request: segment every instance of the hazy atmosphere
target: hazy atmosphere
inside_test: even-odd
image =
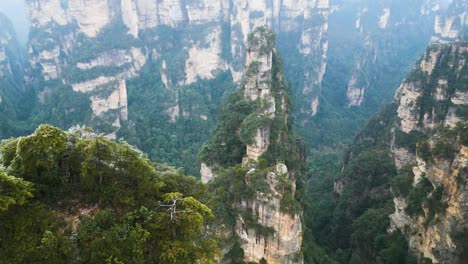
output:
[[[0,0],[0,12],[6,15],[10,19],[14,26],[17,33],[18,40],[21,44],[25,44],[27,41],[27,37],[29,29],[29,23],[26,17],[25,12],[24,0]]]
[[[21,0],[0,0],[0,201],[0,264],[46,263],[99,264],[467,264],[468,255],[468,0]]]

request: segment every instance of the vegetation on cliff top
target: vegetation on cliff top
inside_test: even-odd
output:
[[[0,147],[0,223],[0,263],[165,263],[214,263],[219,251],[214,234],[204,227],[214,217],[212,211],[197,199],[205,199],[206,188],[194,178],[185,176],[179,171],[164,165],[152,163],[140,152],[124,142],[116,143],[95,135],[83,137],[78,133],[68,133],[51,126],[44,125],[38,128],[32,135],[3,141]]]

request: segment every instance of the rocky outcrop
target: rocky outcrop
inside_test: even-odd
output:
[[[301,254],[302,238],[302,226],[299,214],[292,214],[282,213],[280,204],[283,197],[282,193],[278,191],[279,178],[284,177],[289,178],[287,166],[278,162],[274,171],[268,173],[266,177],[266,182],[270,188],[267,192],[257,193],[254,201],[245,201],[241,206],[245,210],[249,210],[253,209],[260,225],[270,228],[275,231],[273,236],[261,236],[253,229],[249,228],[242,216],[239,216],[236,227],[236,231],[243,243],[242,247],[244,251],[246,262],[259,262],[263,257],[268,263],[277,264],[284,264],[303,263]],[[247,173],[250,174],[256,173],[254,168]]]
[[[293,1],[249,1],[239,0],[233,1],[207,0],[192,2],[177,0],[141,0],[97,1],[71,0],[67,1],[55,0],[35,0],[26,2],[27,14],[31,22],[34,33],[30,42],[30,64],[41,71],[45,81],[60,80],[67,84],[72,84],[75,90],[81,90],[80,85],[88,85],[87,92],[92,94],[90,86],[101,85],[105,80],[118,81],[134,77],[138,74],[139,68],[134,66],[132,74],[117,74],[96,76],[92,79],[84,79],[77,83],[66,76],[70,64],[75,64],[79,70],[85,71],[98,67],[120,67],[124,64],[135,64],[143,61],[140,57],[128,56],[129,50],[140,49],[146,61],[155,62],[162,57],[172,57],[157,32],[161,28],[170,28],[182,33],[179,44],[184,43],[183,56],[177,57],[184,60],[185,69],[180,73],[168,76],[165,69],[160,69],[161,79],[169,89],[174,90],[178,87],[192,84],[201,79],[214,79],[219,72],[230,71],[234,81],[240,81],[247,52],[246,48],[247,36],[256,26],[266,25],[278,32],[283,32],[300,36],[293,45],[306,57],[312,61],[304,72],[306,79],[303,90],[305,94],[314,94],[306,106],[307,110],[315,113],[319,104],[317,92],[326,69],[328,0],[301,1],[297,3]],[[90,51],[82,51],[78,39],[84,37],[88,42],[103,46],[98,40],[101,34],[119,23],[123,24],[125,32],[115,32],[114,34],[127,33],[135,39],[143,40],[143,49],[131,43],[119,45],[121,49],[110,48],[94,54]],[[84,52],[91,52],[91,57],[85,61],[73,62],[73,57],[78,56]],[[321,23],[310,23],[320,18]],[[168,109],[168,113],[175,112]]]
[[[465,138],[467,131],[467,117],[461,109],[466,109],[468,102],[466,95],[467,66],[468,43],[462,42],[454,44],[436,44],[431,46],[413,71],[401,85],[395,97],[398,108],[397,112],[398,122],[395,123],[393,132],[394,140],[391,150],[398,168],[409,168],[414,177],[410,195],[392,190],[397,194],[394,200],[395,212],[390,216],[391,224],[390,230],[400,229],[407,237],[411,248],[434,263],[462,263],[463,239],[466,234],[468,210],[466,181],[468,177],[468,143]],[[408,204],[415,203],[415,195],[423,196],[424,200],[416,202],[421,204]],[[421,212],[407,211],[411,208],[422,207]]]
[[[258,30],[249,36],[248,55],[247,54],[246,70],[242,85],[244,96],[253,102],[259,99],[264,107],[258,114],[260,118],[274,119],[276,110],[275,99],[272,90],[272,76],[273,54],[273,50],[275,43],[274,35],[266,31]],[[267,151],[270,143],[270,126],[266,125],[258,128],[255,133],[253,144],[248,144],[246,158],[257,161],[261,155]]]
[[[297,168],[289,168],[283,163],[277,160],[291,161],[299,151],[295,141],[291,141],[288,123],[288,117],[291,107],[285,98],[288,92],[283,73],[281,62],[275,49],[275,35],[266,27],[259,27],[247,37],[247,58],[243,77],[237,95],[242,98],[233,105],[250,105],[250,113],[230,113],[234,116],[246,115],[240,124],[237,131],[224,131],[223,126],[227,123],[232,122],[232,117],[223,115],[215,132],[214,139],[206,143],[201,152],[201,169],[202,181],[209,183],[219,177],[229,177],[222,174],[223,169],[242,159],[242,165],[235,169],[246,172],[242,181],[246,188],[254,192],[253,196],[243,196],[237,201],[232,201],[229,205],[237,214],[232,236],[240,238],[240,244],[244,252],[244,261],[249,262],[258,262],[263,259],[272,264],[289,263],[303,263],[301,248],[302,242],[301,209],[295,198]],[[231,152],[238,152],[239,148],[245,148],[245,155],[237,160],[226,162],[227,157],[220,157],[221,153],[232,156]],[[240,146],[227,146],[226,141],[239,142]],[[267,158],[267,154],[271,149],[275,150],[272,157]],[[287,154],[278,149],[288,148]],[[281,147],[277,144],[286,144]],[[218,153],[213,156],[211,152]],[[240,111],[237,107],[234,111]]]
[[[111,19],[111,10],[108,0],[72,0],[68,1],[54,0],[35,0],[31,1],[28,1],[26,6],[27,14],[34,28],[40,28],[55,23],[61,26],[63,26],[74,23],[78,26],[78,32],[81,32],[90,37],[94,37],[99,33],[101,29],[109,23]]]
[[[434,189],[429,195],[436,196],[436,189],[441,188],[443,193],[442,197],[436,197],[445,208],[441,211],[434,212],[430,204],[424,205],[424,213],[421,215],[411,216],[405,211],[408,207],[406,198],[398,197],[394,198],[395,206],[395,212],[390,216],[391,222],[391,230],[397,228],[406,234],[409,239],[410,246],[425,257],[430,259],[434,263],[460,263],[460,250],[463,250],[460,239],[467,225],[466,221],[468,212],[468,207],[466,203],[468,196],[468,191],[466,185],[468,162],[468,147],[461,145],[455,145],[454,160],[435,159],[433,162],[425,162],[421,157],[417,157],[417,162],[412,169],[415,176],[413,185],[416,186],[422,181],[422,177],[428,180]],[[429,143],[433,149],[437,141],[441,135],[436,135],[429,140]]]
[[[417,65],[411,74],[402,84],[398,90],[395,98],[399,104],[397,112],[400,122],[399,129],[404,132],[408,133],[415,130],[424,132],[433,130],[440,125],[453,126],[461,119],[453,114],[458,107],[468,104],[466,97],[466,91],[449,89],[448,84],[449,78],[452,83],[454,79],[462,83],[467,77],[462,75],[454,77],[447,75],[440,75],[440,70],[460,72],[466,67],[467,63],[464,57],[468,49],[466,44],[449,45],[451,46],[436,44],[427,50],[421,61],[420,65]],[[437,103],[450,103],[447,109],[438,109],[428,103],[423,103],[423,98],[430,98]]]
[[[202,41],[204,43],[208,43],[206,48],[199,44],[194,43],[194,45],[188,49],[188,57],[185,63],[185,69],[186,79],[184,83],[186,85],[194,83],[199,79],[213,79],[218,72],[227,70],[227,63],[221,58],[223,48],[221,39],[222,37],[222,30],[220,26],[216,26],[211,32],[206,35]]]
[[[406,73],[406,69],[419,57],[418,53],[423,51],[432,36],[428,31],[433,25],[435,16],[441,8],[438,1],[429,0],[419,1],[413,8],[406,8],[406,1],[370,0],[365,0],[351,3],[347,1],[335,1],[330,8],[329,22],[330,26],[329,35],[334,37],[329,43],[330,49],[328,57],[329,64],[328,73],[331,79],[324,82],[333,82],[334,86],[341,85],[348,87],[344,95],[347,99],[347,108],[360,106],[368,100],[372,101],[377,99],[372,94],[375,90],[380,95],[386,91],[394,89],[401,81]],[[400,43],[416,36],[419,40],[410,42]],[[397,55],[412,53],[414,57]],[[343,59],[344,54],[350,55],[349,59]],[[401,69],[397,69],[396,64],[403,66]],[[388,93],[388,98],[394,93]],[[401,9],[407,10],[402,14]],[[387,74],[381,75],[384,71]]]
[[[432,42],[437,42],[448,43],[456,41],[459,37],[468,32],[468,2],[461,0],[453,0],[448,9],[444,13],[439,14],[435,17],[434,30],[434,34],[432,38]]]
[[[241,205],[242,210],[253,212],[260,225],[271,229],[275,233],[271,235],[262,235],[247,225],[240,214],[236,226],[236,233],[241,238],[245,261],[259,262],[263,258],[269,263],[276,264],[291,263],[303,263],[301,250],[302,240],[302,227],[299,213],[286,213],[280,204],[286,194],[281,189],[281,181],[290,181],[294,183],[290,195],[294,196],[295,188],[295,177],[288,172],[288,168],[283,163],[277,163],[273,170],[267,173],[265,181],[268,187],[267,191],[256,192],[256,199],[243,201]],[[245,98],[252,101],[260,102],[260,111],[255,112],[258,118],[264,118],[272,120],[257,128],[253,137],[253,143],[246,146],[246,155],[243,161],[243,167],[255,166],[246,175],[247,179],[256,172],[255,164],[269,148],[272,140],[273,127],[270,122],[279,122],[274,118],[278,115],[287,114],[287,109],[286,105],[276,106],[276,101],[284,102],[284,91],[273,90],[273,72],[274,36],[264,28],[260,28],[249,35],[248,46],[248,52],[246,68],[241,87]],[[278,80],[283,80],[283,76],[277,76]],[[282,71],[277,74],[282,75]]]

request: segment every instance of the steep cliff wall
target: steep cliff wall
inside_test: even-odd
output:
[[[337,0],[331,2],[327,21],[328,31],[327,67],[323,78],[320,96],[322,100],[306,102],[321,114],[311,118],[310,113],[296,109],[295,113],[298,120],[301,124],[300,128],[306,138],[306,142],[313,146],[327,145],[344,140],[351,140],[355,135],[365,124],[370,116],[377,111],[383,102],[391,99],[400,83],[415,61],[420,57],[430,40],[433,32],[435,16],[445,10],[446,6],[439,5],[441,1],[425,0],[394,1],[390,0],[374,0],[352,1]],[[302,101],[302,97],[297,91],[295,79],[290,77],[293,83],[298,107],[303,107],[307,103]],[[287,72],[289,78],[289,61],[285,60]],[[309,131],[321,131],[316,133]]]
[[[55,94],[50,87],[59,82],[66,86],[87,87],[85,94],[91,101],[109,101],[121,82],[125,80],[128,97],[127,102],[113,102],[128,108],[129,119],[116,121],[121,115],[114,107],[96,112],[89,102],[92,117],[78,118],[74,123],[88,123],[103,132],[128,138],[132,143],[143,146],[142,139],[147,137],[149,121],[137,117],[143,112],[159,115],[157,125],[177,126],[178,122],[186,124],[188,119],[210,129],[213,124],[217,106],[227,88],[240,81],[248,52],[246,46],[248,33],[256,26],[266,25],[278,34],[278,49],[284,56],[286,76],[290,79],[296,101],[294,112],[310,146],[331,144],[344,138],[349,139],[370,114],[375,111],[383,100],[390,98],[407,70],[427,44],[432,34],[435,16],[443,11],[438,1],[431,0],[391,1],[387,0],[350,2],[321,0],[305,1],[289,1],[204,0],[198,1],[168,0],[110,0],[106,1],[60,0],[27,0],[27,9],[32,25],[30,45],[30,64],[33,69],[28,79],[35,79],[39,71],[45,82],[37,85],[37,90]],[[158,103],[131,103],[138,95],[134,85],[128,85],[130,79],[144,83],[154,76],[150,83],[158,89],[164,85],[163,98],[158,98]],[[148,153],[156,153],[155,144],[163,145],[159,142],[144,144]],[[199,86],[214,85],[209,94]],[[324,130],[337,132],[322,134]],[[165,152],[170,152],[169,148],[163,147]],[[338,129],[347,125],[347,130]],[[155,114],[156,107],[161,114]]]
[[[285,82],[281,63],[275,50],[275,35],[265,27],[260,27],[248,36],[247,57],[244,75],[238,92],[231,96],[226,111],[220,115],[214,137],[206,143],[201,152],[202,165],[201,170],[202,180],[209,183],[216,192],[225,192],[225,184],[235,186],[241,185],[243,190],[233,191],[235,197],[231,197],[224,206],[236,213],[230,240],[238,238],[244,254],[243,259],[248,262],[258,262],[263,259],[270,263],[303,263],[301,248],[302,244],[302,229],[300,217],[300,206],[295,199],[296,185],[296,178],[300,171],[299,151],[294,138],[288,127],[288,118],[291,107],[287,98],[289,92]],[[229,170],[235,170],[239,178],[228,175]],[[230,169],[225,169],[231,165],[237,166]]]
[[[348,261],[360,263],[376,262],[380,259],[391,259],[390,263],[413,263],[418,260],[423,263],[462,263],[466,256],[466,232],[467,222],[466,193],[467,168],[466,151],[468,130],[467,117],[467,51],[468,45],[465,40],[450,44],[437,43],[430,46],[401,84],[392,102],[386,106],[368,122],[367,126],[357,135],[346,153],[343,167],[334,184],[333,206],[333,214],[323,213],[325,219],[312,223],[319,226],[320,230],[314,229],[320,241],[328,241],[324,245],[332,250],[349,249]],[[330,230],[330,234],[324,234],[322,230]]]
[[[209,135],[198,131],[208,131],[212,128],[219,103],[242,78],[244,65],[247,57],[247,35],[257,26],[266,25],[279,34],[279,48],[294,53],[292,72],[301,75],[297,84],[304,105],[300,107],[308,118],[318,110],[321,83],[326,67],[329,0],[299,1],[288,1],[205,0],[195,1],[173,0],[111,0],[99,1],[69,0],[26,0],[26,10],[32,25],[29,46],[29,71],[26,79],[35,86],[38,94],[39,119],[49,115],[56,108],[65,108],[60,120],[45,120],[56,125],[86,124],[111,137],[124,137],[131,143],[139,146],[154,159],[162,160],[178,166],[192,167],[197,162],[195,158],[198,147]],[[65,105],[63,97],[75,97],[75,105]],[[122,88],[126,88],[127,97],[116,96]],[[165,127],[155,137],[154,127]],[[87,113],[79,116],[78,111]],[[195,130],[188,129],[195,126]]]
[[[468,26],[468,2],[461,0],[453,0],[452,2],[446,11],[440,14],[435,17],[434,30],[434,34],[431,41],[436,42],[441,42],[448,43],[456,41],[460,36],[467,34]]]
[[[396,165],[401,168],[406,166],[412,179],[412,186],[405,192],[395,186],[395,213],[391,215],[392,228],[398,228],[407,235],[411,247],[434,263],[461,263],[466,246],[461,238],[466,235],[468,209],[466,203],[468,191],[466,187],[468,158],[467,153],[467,118],[466,111],[468,103],[467,91],[468,69],[467,59],[468,53],[468,44],[463,42],[449,45],[436,44],[427,50],[421,61],[400,87],[395,99],[399,104],[397,112],[399,121],[394,131],[394,141],[392,149]]]
[[[169,55],[158,39],[165,37],[155,33],[160,28],[168,27],[178,31],[186,31],[181,37],[184,47],[180,63],[185,63],[185,69],[168,80],[161,67],[161,80],[170,89],[194,83],[199,79],[214,79],[219,72],[229,70],[235,82],[240,80],[246,52],[245,46],[248,34],[255,26],[266,25],[279,32],[293,32],[300,37],[294,45],[303,55],[319,62],[316,67],[307,69],[307,84],[304,84],[304,92],[309,93],[313,90],[312,82],[317,88],[325,71],[327,18],[328,0],[298,2],[290,1],[232,1],[211,0],[201,1],[188,1],[124,0],[120,1],[46,0],[27,1],[27,11],[33,27],[30,51],[32,67],[40,69],[45,80],[58,80],[73,85],[73,90],[88,93],[94,102],[93,92],[104,86],[117,91],[118,84],[126,79],[135,77],[147,61]],[[76,81],[66,74],[67,68],[74,67],[78,68],[76,74],[90,70],[92,65],[101,69],[126,68],[120,61],[133,65],[125,70],[108,70],[111,74],[80,78]],[[130,40],[126,33],[137,41],[127,41],[118,45],[98,41],[113,26],[113,33],[123,37],[114,41]],[[93,45],[104,45],[100,52],[85,49],[83,41]],[[81,61],[71,57],[72,54],[80,56],[84,51],[89,55]],[[312,24],[309,21],[319,15],[324,23]],[[107,111],[94,112],[94,117],[102,117],[102,113],[109,112],[112,108]],[[127,102],[118,102],[123,106]]]

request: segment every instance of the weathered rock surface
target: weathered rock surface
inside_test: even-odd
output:
[[[432,38],[432,42],[437,42],[448,43],[456,41],[460,36],[467,33],[468,27],[468,3],[463,0],[453,0],[451,4],[446,12],[442,14],[438,14],[435,18],[434,29],[434,34]]]
[[[276,165],[276,171],[268,173],[266,181],[269,187],[269,191],[264,193],[257,193],[256,199],[252,201],[247,201],[240,206],[246,210],[253,210],[257,218],[260,225],[271,228],[276,232],[271,236],[262,236],[256,233],[256,231],[247,227],[241,215],[236,226],[236,232],[243,242],[242,247],[244,251],[246,262],[257,262],[264,258],[268,263],[277,264],[299,264],[303,263],[301,254],[302,238],[302,226],[299,214],[288,214],[281,211],[280,203],[282,198],[282,193],[278,191],[278,179],[281,177],[289,178],[287,166],[280,163]],[[254,169],[248,173],[255,173]]]
[[[188,2],[180,0],[121,0],[117,1],[99,0],[33,0],[26,3],[27,14],[32,24],[33,32],[41,32],[46,34],[35,34],[30,42],[30,63],[33,68],[38,68],[46,80],[60,80],[67,84],[72,83],[76,91],[81,84],[85,85],[88,93],[93,93],[91,87],[102,84],[105,79],[116,81],[136,77],[141,67],[133,67],[132,74],[117,74],[97,76],[92,79],[84,79],[78,83],[69,81],[64,75],[73,58],[69,57],[81,44],[75,40],[82,34],[92,42],[106,29],[120,22],[127,28],[127,33],[136,39],[149,32],[153,32],[162,27],[168,27],[184,33],[181,40],[185,44],[185,69],[182,75],[168,77],[164,68],[160,69],[161,78],[167,88],[174,90],[179,86],[189,85],[201,79],[214,79],[219,72],[230,71],[234,80],[239,81],[242,75],[244,62],[247,55],[246,44],[248,34],[257,26],[266,25],[278,32],[284,32],[301,36],[294,45],[305,56],[316,62],[304,71],[307,81],[304,85],[304,94],[316,93],[308,104],[312,108],[307,111],[316,112],[319,103],[317,91],[326,68],[328,0],[300,1],[253,1],[237,0],[233,1],[215,0],[192,1]],[[123,49],[110,49],[91,55],[95,58],[80,62],[76,65],[79,70],[85,71],[98,67],[120,67],[124,65],[158,60],[169,51],[162,49],[163,43],[155,37],[156,42],[145,42],[143,48],[130,44]],[[137,56],[128,56],[128,51],[140,49],[145,60]],[[318,24],[308,23],[319,16],[323,20]],[[168,113],[175,113],[168,108]],[[172,114],[171,120],[177,117]]]
[[[397,114],[399,122],[395,123],[394,130],[406,133],[424,133],[429,138],[424,141],[430,154],[423,156],[422,143],[418,143],[416,151],[412,151],[406,146],[400,146],[392,142],[392,151],[397,167],[409,166],[414,175],[413,187],[426,178],[434,189],[427,198],[433,197],[440,188],[442,194],[438,199],[440,204],[444,204],[444,208],[434,213],[434,209],[425,203],[421,205],[424,209],[424,213],[410,216],[406,211],[408,204],[408,197],[399,196],[394,198],[395,211],[390,217],[391,223],[390,230],[399,229],[407,236],[411,248],[434,263],[461,263],[460,252],[464,250],[461,238],[466,234],[468,211],[467,197],[468,193],[466,182],[468,178],[468,146],[458,137],[447,137],[451,133],[446,129],[453,129],[461,124],[467,125],[466,116],[460,115],[459,108],[468,106],[468,98],[465,91],[465,86],[467,78],[466,71],[468,66],[466,62],[468,46],[466,42],[451,44],[436,44],[430,47],[422,59],[421,63],[415,66],[412,73],[401,85],[395,97],[398,107]],[[440,148],[442,143],[450,149],[450,155],[441,156],[435,153],[435,149]],[[443,109],[435,106],[447,103],[448,107]],[[431,100],[432,105],[423,105],[424,100]]]
[[[285,82],[281,62],[275,49],[275,35],[266,27],[259,27],[247,37],[247,58],[244,70],[244,75],[240,83],[239,95],[251,103],[254,108],[250,114],[241,123],[239,129],[251,126],[248,131],[249,138],[243,138],[240,144],[247,149],[242,160],[242,167],[248,172],[243,176],[247,188],[253,188],[255,193],[252,197],[243,197],[232,206],[238,212],[233,236],[240,238],[240,245],[244,251],[244,262],[258,262],[263,259],[272,264],[289,263],[287,264],[304,263],[301,249],[302,239],[301,211],[295,203],[296,180],[294,168],[290,173],[285,164],[275,161],[267,161],[263,155],[281,140],[288,140],[288,116],[291,106],[286,102],[287,86]],[[202,181],[209,182],[215,177],[223,177],[223,174],[217,175],[215,168],[223,166],[221,157],[207,157],[203,155],[207,159],[201,163]],[[217,141],[209,141],[202,151],[224,149],[226,145],[223,138]],[[295,142],[288,146],[291,152],[297,151]],[[260,163],[269,164],[270,168],[260,168]],[[228,131],[236,136],[240,132]],[[257,190],[257,184],[265,187]],[[250,181],[256,177],[255,183]],[[220,120],[221,124],[226,120]]]
[[[399,105],[397,111],[400,122],[399,129],[404,132],[408,133],[414,130],[425,131],[432,130],[441,125],[454,126],[460,119],[453,114],[457,106],[468,104],[466,92],[458,90],[450,93],[447,84],[447,80],[448,76],[437,76],[435,80],[431,77],[434,70],[447,67],[446,71],[460,71],[468,65],[465,59],[458,59],[464,57],[468,49],[466,44],[447,46],[436,44],[426,52],[421,62],[413,71],[412,75],[416,76],[414,80],[410,77],[403,82],[398,90],[395,98]],[[451,102],[451,104],[443,115],[443,117],[436,117],[435,112],[429,112],[421,113],[421,104],[417,102],[424,96],[424,90],[428,86],[433,87],[433,91],[427,91],[425,94],[434,98],[435,102]],[[466,78],[463,75],[458,78]]]

